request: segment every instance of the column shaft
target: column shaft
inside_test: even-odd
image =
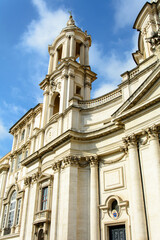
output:
[[[85,65],[88,66],[89,64],[89,47],[88,42],[85,47]]]
[[[90,185],[90,240],[99,240],[99,212],[98,205],[99,207],[98,189],[98,162],[91,162],[91,168]]]
[[[46,125],[47,121],[47,116],[48,108],[49,94],[48,90],[46,89],[44,92],[43,107],[42,115],[41,128],[42,128]]]
[[[53,189],[54,189],[53,193],[52,202],[51,211],[52,209],[51,216],[51,225],[50,240],[56,240],[57,238],[57,232],[58,224],[57,226],[58,218],[58,211],[59,205],[58,207],[59,199],[59,182],[60,172],[58,164],[57,166],[58,166],[54,174]]]
[[[54,55],[53,62],[53,72],[55,70],[58,64],[58,51],[56,50]]]
[[[48,70],[48,74],[51,74],[53,69],[53,55],[50,55],[49,65]]]
[[[70,57],[75,57],[75,41],[74,36],[71,36],[70,45]]]
[[[80,47],[80,64],[84,65],[84,44],[82,43]]]
[[[139,161],[137,148],[136,143],[134,144],[129,146],[129,160],[130,176],[131,200],[130,198],[131,204],[131,225],[132,235],[132,239],[137,240],[146,240],[147,238],[146,220],[145,218],[144,205],[142,189]]]
[[[70,51],[69,46],[69,42],[70,40],[68,35],[66,39],[65,50],[65,57],[69,57],[69,49]]]
[[[156,239],[158,235],[159,237],[160,235],[159,218],[160,204],[159,206],[160,198],[160,188],[158,187],[160,184],[160,148],[158,138],[158,134],[155,132],[154,134],[153,132],[149,134],[150,140],[149,146],[148,150],[146,154],[146,159],[144,159],[145,163],[148,162],[147,169],[143,169],[145,170],[147,179],[146,180],[146,191],[147,199],[148,217],[150,229],[150,238],[152,239]],[[150,178],[151,175],[151,180]]]

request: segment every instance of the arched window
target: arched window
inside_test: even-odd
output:
[[[38,240],[44,240],[44,236],[43,229],[40,229],[39,233],[38,234]]]
[[[11,196],[9,208],[8,223],[8,228],[11,228],[12,227],[15,213],[16,203],[16,197],[17,193],[18,192],[14,191]]]
[[[58,48],[57,52],[58,50],[58,64],[60,64],[62,59],[62,45]]]
[[[55,99],[54,101],[53,114],[55,114],[59,112],[60,98],[60,94],[58,94]]]
[[[8,194],[8,196],[4,201],[3,209],[3,213],[1,225],[2,231],[2,235],[7,235],[11,233],[17,232],[17,230],[19,231],[20,220],[21,214],[21,206],[23,193],[21,192],[22,193],[16,191],[14,187],[13,189],[12,187],[11,194]],[[12,232],[11,230],[12,228]]]

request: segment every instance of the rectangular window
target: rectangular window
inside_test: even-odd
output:
[[[2,224],[2,228],[6,227],[5,226],[6,219],[7,213],[7,205],[5,205],[4,208],[3,220]]]
[[[28,150],[26,150],[25,153],[25,158],[28,157]]]
[[[25,134],[25,128],[22,132],[21,137],[21,141],[24,140]]]
[[[29,137],[30,136],[30,132],[31,126],[30,123],[27,127],[27,136]]]
[[[15,159],[13,157],[11,165],[11,172],[15,171],[14,170]]]
[[[20,153],[17,158],[17,169],[19,169],[21,165],[22,155],[22,153]]]
[[[16,147],[18,142],[18,135],[16,135],[15,138],[15,142],[14,146]]]
[[[47,205],[48,191],[48,187],[44,187],[43,189],[42,187],[42,192],[41,205],[41,210],[46,210],[47,209]]]
[[[17,208],[17,212],[16,221],[16,225],[18,225],[19,221],[20,213],[21,203],[21,199],[18,199]]]

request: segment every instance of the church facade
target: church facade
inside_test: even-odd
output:
[[[89,62],[89,49],[91,45],[91,36],[76,26],[71,15],[66,26],[48,49],[50,57],[48,72],[45,78],[40,84],[44,97],[43,104],[39,104],[30,110],[9,129],[14,138],[11,152],[0,159],[0,239],[27,240],[142,240],[157,240],[160,235],[160,137],[160,4],[160,0],[145,3],[134,24],[134,28],[139,31],[138,50],[132,54],[137,66],[133,69],[122,74],[122,81],[115,90],[95,99],[90,99],[91,83],[96,80],[96,75],[91,69]]]

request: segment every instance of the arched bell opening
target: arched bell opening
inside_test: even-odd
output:
[[[63,47],[64,46],[60,45],[57,50],[58,52],[58,64],[60,64],[62,59],[62,49]]]
[[[59,113],[60,99],[60,94],[58,94],[55,98],[53,106],[53,115],[57,113]]]
[[[55,92],[53,96],[50,98],[49,111],[49,119],[54,115],[59,113],[60,103],[60,94],[57,92]]]
[[[80,62],[80,43],[76,42],[76,52],[75,57],[76,55],[76,60],[79,64]]]

